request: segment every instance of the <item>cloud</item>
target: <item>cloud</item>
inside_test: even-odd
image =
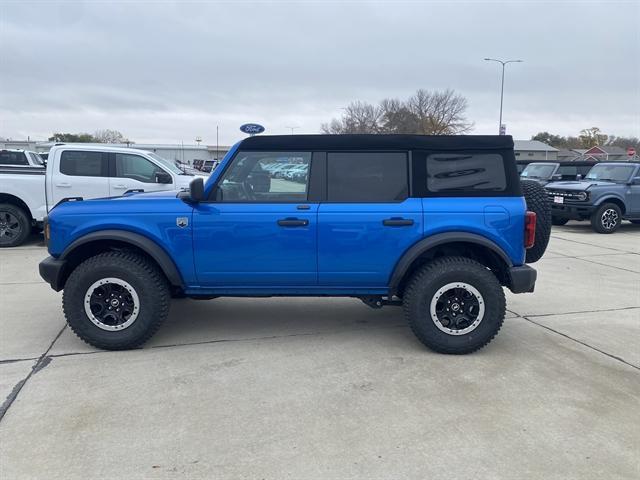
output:
[[[418,88],[438,89],[453,88],[469,99],[469,119],[476,123],[475,133],[493,133],[497,130],[500,72],[497,64],[481,61],[486,56],[524,59],[524,63],[507,66],[504,118],[510,133],[524,139],[542,129],[567,135],[594,125],[616,135],[640,135],[640,31],[637,27],[640,5],[636,2],[221,2],[21,2],[4,2],[0,8],[0,136],[45,138],[54,131],[93,131],[100,128],[116,128],[138,142],[191,140],[199,134],[207,143],[215,140],[215,126],[220,124],[223,144],[240,139],[239,125],[247,121],[263,122],[269,133],[285,133],[288,124],[302,127],[295,132],[318,132],[321,123],[340,114],[340,108],[355,98],[374,102],[386,97],[405,97]]]

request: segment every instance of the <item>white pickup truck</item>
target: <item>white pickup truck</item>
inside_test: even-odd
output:
[[[131,191],[180,190],[187,187],[194,176],[183,171],[172,162],[150,152],[135,149],[83,144],[70,144],[51,147],[46,168],[38,160],[37,154],[20,150],[0,150],[0,247],[10,247],[20,245],[34,228],[38,228],[49,209],[64,199],[80,197],[84,199],[119,196]],[[17,164],[15,159],[23,154],[29,163]],[[7,156],[6,163],[1,162]]]

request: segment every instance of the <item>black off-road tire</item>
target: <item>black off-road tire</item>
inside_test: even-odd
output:
[[[26,240],[31,231],[31,225],[29,216],[21,207],[8,203],[0,203],[0,248],[7,247],[13,247],[18,246]]]
[[[487,345],[495,336],[501,328],[506,313],[506,303],[503,289],[494,274],[478,262],[465,257],[442,257],[426,264],[415,273],[406,287],[403,298],[403,307],[406,318],[413,332],[424,345],[437,352],[448,354],[465,354],[473,352]],[[430,309],[432,300],[443,286],[456,282],[462,282],[473,287],[481,294],[485,310],[484,315],[475,329],[463,335],[452,335],[441,330],[433,319]]]
[[[557,217],[552,217],[552,225],[557,226],[562,226],[568,223],[569,219],[565,218]]]
[[[171,295],[166,277],[153,262],[138,254],[127,252],[106,252],[87,259],[72,272],[66,283],[63,294],[63,308],[68,325],[83,341],[98,348],[109,350],[121,350],[139,347],[155,334],[168,315]],[[105,331],[92,322],[85,311],[85,296],[92,285],[96,282],[107,278],[116,278],[124,281],[133,287],[139,299],[139,310],[137,318],[127,327],[118,331]]]
[[[622,221],[622,212],[619,206],[614,203],[604,203],[593,213],[590,220],[593,230],[598,233],[605,234],[613,233],[620,228]],[[615,216],[615,223],[612,225],[606,222],[603,217],[608,214],[612,220]]]
[[[521,183],[523,193],[527,206],[528,210],[536,213],[536,227],[535,242],[534,246],[526,250],[526,263],[534,263],[541,259],[548,245],[550,235],[552,222],[551,207],[545,188],[536,182],[529,180],[522,180]]]

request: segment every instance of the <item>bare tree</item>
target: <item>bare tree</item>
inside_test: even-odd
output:
[[[372,105],[368,103],[359,101],[351,102],[345,109],[341,119],[333,119],[330,123],[321,125],[321,129],[323,133],[338,134],[361,134],[380,133],[380,123],[381,111],[380,107]]]
[[[388,134],[415,133],[419,131],[419,119],[404,102],[397,99],[384,99],[380,105],[382,111],[381,120],[381,131]]]
[[[93,136],[95,142],[100,143],[125,143],[125,139],[124,135],[120,132],[116,130],[105,129],[96,131]]]
[[[352,133],[395,133],[435,135],[449,135],[465,133],[472,129],[473,124],[468,122],[464,116],[467,106],[467,102],[465,98],[451,90],[430,92],[420,89],[415,94],[405,101],[394,99],[385,99],[377,106],[358,101],[352,103],[345,109],[341,119],[334,119],[330,122],[322,125],[321,129],[323,133],[337,134]]]
[[[408,99],[407,104],[409,109],[418,119],[418,133],[426,135],[452,135],[465,133],[471,130],[473,124],[466,121],[464,114],[467,108],[467,100],[462,96],[457,94],[452,90],[439,91],[431,92],[420,89],[413,96]]]

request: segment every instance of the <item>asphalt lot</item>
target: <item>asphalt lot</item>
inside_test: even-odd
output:
[[[412,336],[398,307],[373,310],[353,299],[220,299],[209,301],[179,300],[173,303],[169,321],[144,349],[125,352],[102,352],[85,345],[66,328],[61,309],[61,297],[40,280],[36,265],[47,254],[37,238],[25,247],[0,250],[0,400],[5,414],[0,423],[0,479],[170,478],[335,479],[437,478],[633,479],[640,477],[640,227],[626,223],[615,235],[596,235],[585,222],[554,228],[548,253],[537,265],[539,276],[536,294],[508,295],[508,317],[500,334],[488,347],[472,355],[455,357],[430,353]]]

